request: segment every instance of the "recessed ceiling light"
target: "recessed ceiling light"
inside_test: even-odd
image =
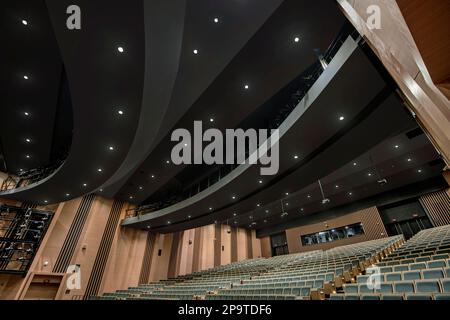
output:
[[[23,25],[28,25],[28,24],[27,20],[24,19],[21,21]]]
[[[307,195],[307,198],[311,198],[311,196],[309,195]]]
[[[398,149],[399,147],[399,145],[395,145],[394,148]]]
[[[166,164],[169,164],[171,162],[168,160],[166,160]]]
[[[117,48],[118,52],[123,53],[124,52],[124,48],[120,46]]]
[[[25,140],[28,144],[29,142],[30,144],[31,140],[30,138],[26,138]]]
[[[294,155],[294,159],[298,159],[298,155]]]
[[[340,116],[339,119],[341,121],[342,121],[346,118],[344,116]]]
[[[142,190],[143,190],[143,186],[139,186],[139,189]]]
[[[335,188],[339,188],[339,185],[335,185]]]
[[[24,114],[25,116],[29,116],[30,114],[30,113],[25,111]]]
[[[233,213],[233,216],[237,216],[237,214],[235,213]]]
[[[211,207],[209,207],[209,210],[212,211],[214,209]]]
[[[198,49],[194,49],[193,52],[196,56],[198,53]]]
[[[355,162],[354,161],[353,166],[356,166],[358,164]]]
[[[219,23],[219,19],[220,18],[216,17],[213,19],[214,23]]]
[[[23,171],[22,167],[21,169],[20,167],[19,171]]]
[[[66,197],[69,197],[71,195],[68,193],[66,193]]]
[[[124,113],[123,110],[118,110],[118,114],[121,115],[125,114]]]
[[[289,194],[289,192],[286,192],[285,195],[288,196]]]
[[[300,42],[300,38],[297,36],[295,37],[294,38],[294,42],[296,43]]]
[[[264,182],[261,180],[258,181],[260,185],[261,184]]]
[[[188,215],[188,219],[192,218],[191,217],[191,215]]]
[[[422,173],[422,169],[418,169],[417,171],[418,173]]]
[[[264,220],[264,223],[267,223],[267,220]]]
[[[150,225],[146,227],[149,229],[152,227]]]
[[[87,185],[87,183],[83,183],[83,187],[86,187]]]
[[[23,77],[26,81],[27,79],[28,81],[29,77],[28,75],[24,75]]]
[[[133,199],[134,197],[133,196],[129,196],[129,199]]]
[[[368,173],[369,178],[371,176],[373,175],[370,173]]]
[[[304,210],[304,208],[301,208],[302,213]]]
[[[349,195],[350,196],[354,193],[350,192],[348,193]]]
[[[109,146],[108,148],[110,151],[114,151],[114,147],[113,146]]]
[[[258,202],[257,207],[260,207],[260,204]]]
[[[103,192],[103,191],[102,187],[100,190],[99,188],[99,192]]]
[[[153,180],[155,177],[155,175],[152,174],[151,177]]]
[[[171,224],[171,222],[169,221],[167,221],[167,224]]]
[[[288,203],[284,204],[287,206],[290,204]]]
[[[249,89],[249,85],[247,84],[245,84],[244,87],[245,90],[248,90]]]
[[[98,172],[102,172],[103,171],[102,168],[98,168],[97,170]]]
[[[27,154],[25,157],[28,159],[30,158],[30,155]]]
[[[44,200],[44,203],[48,203],[48,200]]]
[[[210,118],[209,120],[210,122],[214,122],[214,118]]]
[[[269,213],[269,210],[265,210],[266,213]]]
[[[236,196],[232,196],[233,201],[235,198],[236,200]]]
[[[407,161],[410,162],[413,160],[410,158],[408,158]]]

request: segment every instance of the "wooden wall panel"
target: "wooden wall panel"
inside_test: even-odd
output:
[[[151,232],[148,232],[146,243],[145,251],[143,260],[139,279],[139,284],[144,284],[149,282],[150,269],[155,239],[155,234]]]
[[[387,233],[377,208],[375,207],[371,207],[353,213],[318,223],[298,227],[286,230],[286,234],[288,245],[289,253],[295,253],[321,249],[324,250],[339,246],[387,237]],[[342,227],[357,223],[361,223],[364,229],[365,234],[327,243],[307,246],[302,246],[301,241],[301,236],[335,228]]]
[[[271,241],[269,236],[268,236],[260,239],[261,247],[261,256],[265,258],[269,258],[272,257]]]
[[[88,282],[84,296],[85,299],[89,297],[98,295],[104,272],[108,259],[112,244],[118,225],[120,215],[123,204],[123,202],[119,201],[114,201],[101,240],[100,244]]]
[[[441,226],[445,225],[450,224],[450,198],[447,190],[442,190],[437,192],[431,193],[424,195],[419,198],[420,202],[425,209],[431,219],[434,226]]]

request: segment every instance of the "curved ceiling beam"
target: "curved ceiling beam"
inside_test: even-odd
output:
[[[145,48],[145,61],[144,84],[141,112],[139,123],[133,143],[125,160],[116,172],[103,186],[103,195],[113,197],[135,170],[150,153],[154,146],[154,141],[167,111],[178,71],[184,32],[186,0],[153,0],[144,2]]]
[[[66,8],[73,3],[67,0],[48,0],[46,3],[66,71],[72,99],[74,124],[72,143],[69,155],[61,167],[49,179],[8,193],[8,198],[40,204],[60,202],[92,192],[100,186],[119,168],[126,156],[134,138],[139,118],[142,101],[142,93],[144,62],[144,32],[141,1],[78,1],[78,5],[81,9],[81,30],[69,30],[66,26]]]

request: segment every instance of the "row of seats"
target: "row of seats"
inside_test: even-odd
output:
[[[450,294],[425,294],[409,293],[404,294],[331,294],[330,300],[450,300]]]

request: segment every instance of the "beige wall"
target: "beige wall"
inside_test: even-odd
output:
[[[286,230],[286,236],[288,244],[289,253],[295,253],[321,249],[326,250],[338,246],[387,237],[387,233],[385,229],[379,213],[377,207],[372,207],[332,219],[313,224],[298,227]],[[363,226],[365,234],[360,236],[339,240],[333,242],[307,246],[302,246],[301,241],[301,236],[322,231],[357,223],[361,223]]]

